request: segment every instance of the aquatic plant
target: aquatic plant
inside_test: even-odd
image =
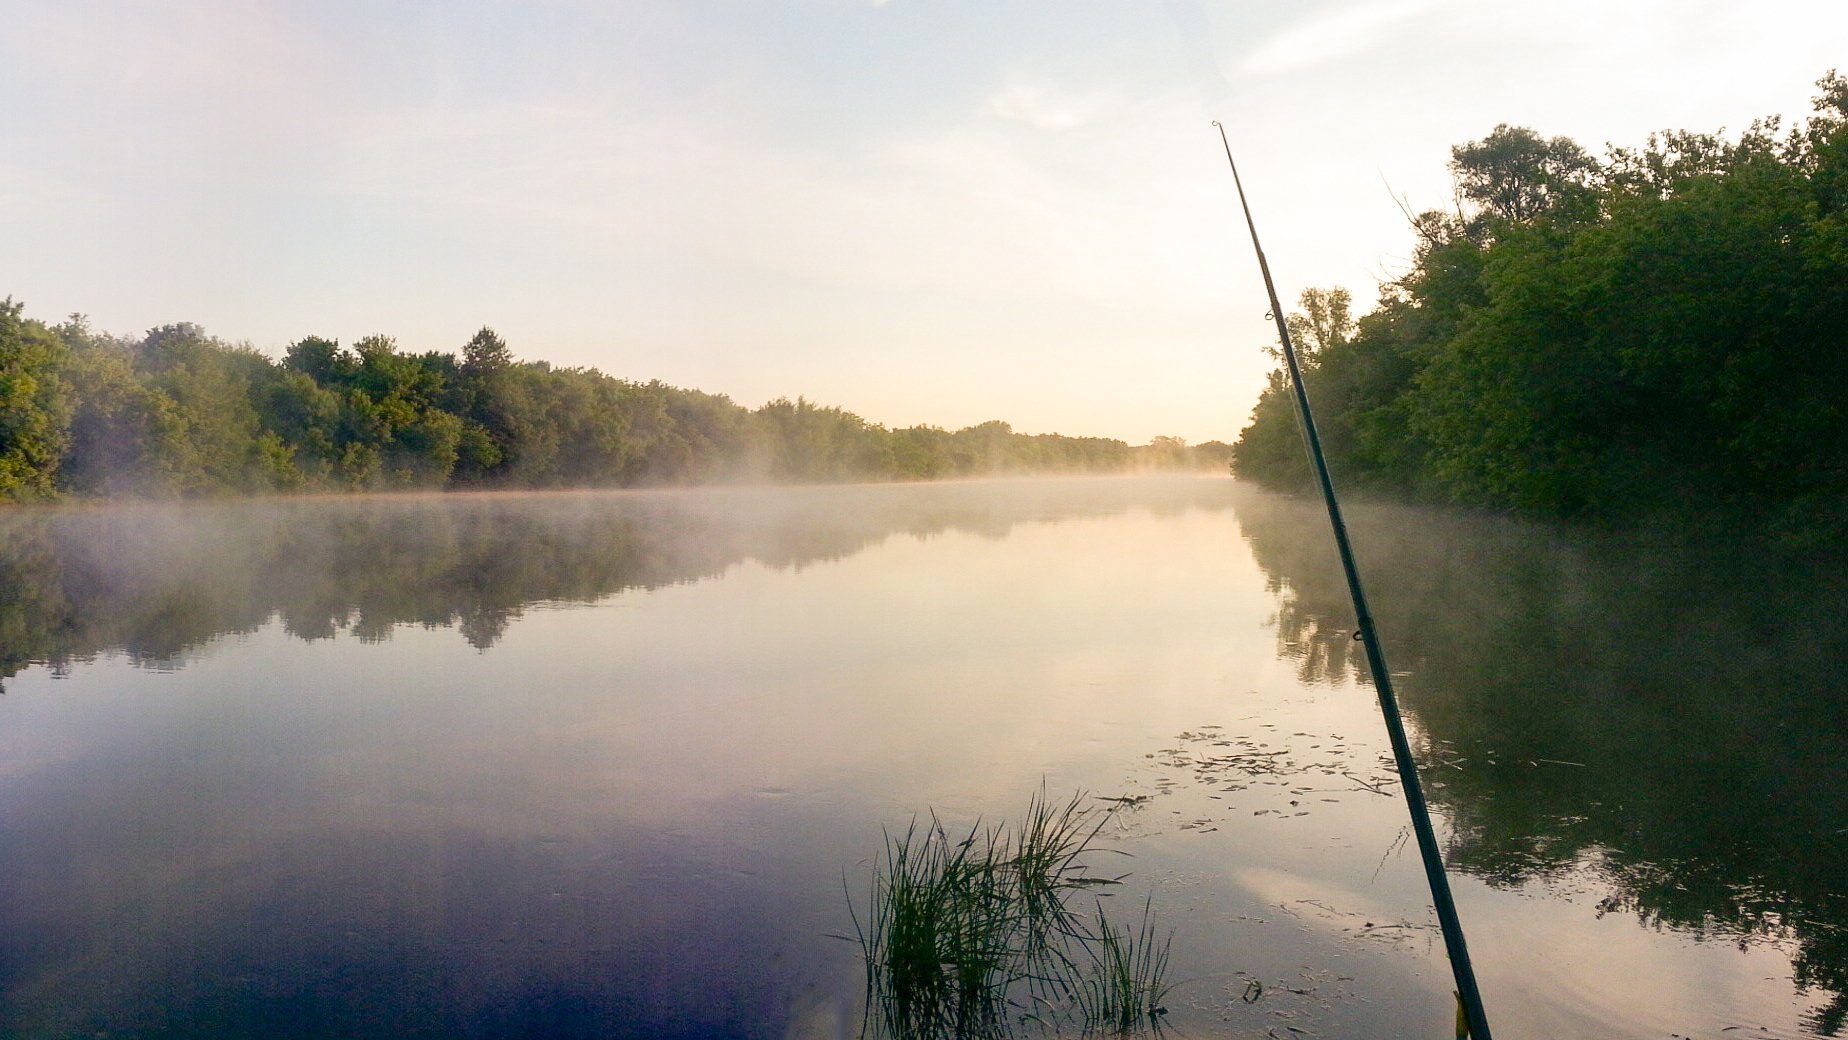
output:
[[[866,917],[852,913],[867,972],[866,1035],[906,1040],[1002,1040],[1026,1029],[1122,1033],[1160,1026],[1165,992],[1168,940],[1158,937],[1151,902],[1145,902],[1141,926],[1132,933],[1109,922],[1101,899],[1093,899],[1094,915],[1073,909],[1077,893],[1124,880],[1095,874],[1088,863],[1096,838],[1110,810],[1088,806],[1082,792],[1059,804],[1040,791],[1017,826],[975,824],[962,836],[954,839],[933,811],[925,824],[914,818],[902,835],[886,834],[884,866],[875,870]]]
[[[1086,946],[1093,959],[1092,971],[1087,974],[1075,996],[1081,1019],[1087,1026],[1120,1034],[1130,1032],[1144,1024],[1158,1024],[1165,1009],[1160,1005],[1168,987],[1164,982],[1172,936],[1157,937],[1151,900],[1145,902],[1141,924],[1136,933],[1128,933],[1111,924],[1098,903],[1096,922],[1096,940]]]

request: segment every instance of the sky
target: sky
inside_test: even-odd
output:
[[[1450,204],[1449,149],[1507,123],[1572,138],[1597,154],[1667,128],[1737,131],[1759,115],[1807,116],[1817,78],[1848,61],[1848,3],[1824,0],[1335,0],[1259,3],[1248,0],[452,0],[392,3],[244,0],[0,0],[0,292],[47,322],[84,312],[96,328],[127,335],[181,320],[277,356],[298,338],[392,335],[403,350],[458,350],[480,326],[496,328],[518,357],[727,394],[746,407],[798,394],[890,426],[1007,421],[1024,433],[1234,440],[1264,382],[1274,332],[1213,119],[1227,125],[1281,297],[1340,284],[1364,307],[1408,265],[1412,242],[1399,201],[1421,210]]]

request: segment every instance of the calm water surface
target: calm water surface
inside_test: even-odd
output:
[[[12,1037],[857,1037],[863,981],[847,903],[863,899],[886,829],[932,807],[949,822],[1016,815],[1040,785],[1138,801],[1112,815],[1104,839],[1135,872],[1115,900],[1153,903],[1175,936],[1170,1020],[1179,1036],[1449,1036],[1449,978],[1322,519],[1312,506],[1213,479],[1149,479],[519,496],[443,496],[13,512],[0,522],[0,1034]],[[1420,749],[1491,1018],[1500,1037],[1836,1036],[1848,1015],[1848,730],[1841,574],[1742,550],[1578,533],[1435,511],[1374,507],[1350,518]]]

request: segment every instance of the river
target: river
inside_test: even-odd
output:
[[[398,496],[21,509],[0,516],[0,1028],[7,1037],[858,1037],[865,976],[853,932],[886,839],[925,812],[961,827],[1016,816],[1038,790],[1110,799],[1099,847],[1131,873],[1106,899],[1138,911],[1146,899],[1173,940],[1166,1022],[1179,1037],[1450,1036],[1449,974],[1319,506],[1215,478],[1123,478],[772,489]],[[1788,554],[1654,533],[1595,533],[1434,509],[1355,504],[1349,520],[1422,765],[1491,1021],[1499,1037],[1835,1037],[1848,1019],[1848,645],[1844,575]]]

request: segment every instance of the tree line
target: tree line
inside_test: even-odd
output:
[[[1346,484],[1540,515],[1610,517],[1686,512],[1688,503],[1751,515],[1785,531],[1848,531],[1848,288],[1848,80],[1833,71],[1819,81],[1811,118],[1786,130],[1775,117],[1757,121],[1736,137],[1674,130],[1597,159],[1571,140],[1505,125],[1452,151],[1455,206],[1408,216],[1418,244],[1410,272],[1383,287],[1378,308],[1355,321],[1345,290],[1310,290],[1291,323],[1320,432],[1337,475]],[[1236,473],[1273,486],[1305,486],[1308,474],[1290,390],[1276,371],[1234,448]]]
[[[1161,437],[1138,447],[1110,438],[1022,434],[997,420],[954,431],[925,425],[891,429],[839,408],[779,398],[753,411],[717,394],[518,359],[496,332],[484,327],[456,353],[406,351],[388,336],[369,336],[347,346],[313,335],[292,344],[278,361],[246,345],[229,344],[185,323],[161,326],[137,338],[100,334],[79,314],[53,326],[24,316],[22,303],[0,302],[0,502],[74,495],[159,497],[340,490],[639,486],[741,481],[817,482],[937,479],[1013,473],[1101,473],[1140,468],[1225,470],[1231,446]]]

